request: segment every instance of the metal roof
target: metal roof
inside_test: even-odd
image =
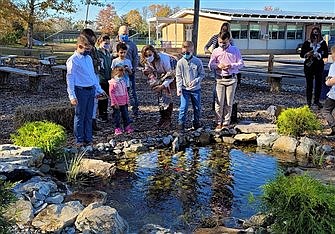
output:
[[[208,8],[202,8],[201,11],[203,12],[221,14],[225,14],[233,16],[238,15],[242,15],[246,17],[249,16],[262,16],[266,17],[270,16],[281,17],[297,17],[316,18],[314,17],[321,18],[326,18],[330,17],[335,19],[335,13],[313,12],[306,12],[284,11],[278,10],[268,11],[262,10],[240,9],[228,9]]]

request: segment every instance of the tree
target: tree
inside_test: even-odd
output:
[[[172,9],[167,5],[153,4],[149,6],[148,9],[150,13],[150,17],[166,17],[172,14]]]
[[[117,33],[118,28],[121,24],[121,20],[120,17],[116,14],[115,7],[109,4],[105,6],[107,7],[103,9],[98,13],[97,20],[97,29],[101,31],[102,33],[106,33],[112,35],[118,34]]]
[[[137,32],[142,34],[146,34],[147,32],[147,27],[146,23],[143,19],[139,11],[137,10],[130,10],[127,14],[123,16],[125,23],[127,24],[133,29]]]
[[[73,0],[28,0],[24,1],[20,0],[13,0],[12,2],[15,6],[17,10],[18,15],[21,19],[27,23],[27,30],[28,48],[32,48],[32,42],[34,27],[35,23],[40,19],[46,18],[48,16],[53,13],[68,12],[75,12],[75,8]]]

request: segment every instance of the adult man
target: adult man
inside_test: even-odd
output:
[[[130,60],[132,64],[133,69],[131,75],[129,75],[130,85],[131,95],[129,95],[132,100],[131,99],[132,110],[134,117],[137,117],[139,108],[138,107],[139,105],[136,92],[135,74],[138,63],[139,62],[138,51],[137,47],[135,43],[129,40],[129,31],[128,26],[122,25],[124,26],[120,26],[118,33],[118,37],[115,40],[112,46],[115,57],[117,57],[115,53],[116,53],[116,47],[118,43],[122,42],[126,44],[128,48],[126,56],[126,58]]]

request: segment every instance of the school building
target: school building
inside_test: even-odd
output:
[[[309,36],[311,29],[315,26],[320,26],[325,40],[333,43],[335,39],[335,13],[312,13],[300,12],[278,11],[250,10],[234,9],[201,9],[199,15],[198,38],[198,45],[197,54],[204,54],[204,46],[213,35],[218,33],[223,22],[229,22],[231,26],[231,31],[234,43],[240,49],[243,54],[254,54],[273,53],[277,54],[294,53],[299,43],[303,43]],[[184,9],[169,17],[155,17],[148,20],[150,25],[154,24],[156,27],[156,35],[149,35],[149,37],[158,38],[161,42],[161,46],[167,48],[180,48],[183,41],[192,39],[192,28],[194,9]]]

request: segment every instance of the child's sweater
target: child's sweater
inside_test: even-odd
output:
[[[109,81],[109,92],[112,106],[117,105],[121,106],[124,105],[129,104],[129,100],[126,83],[125,82],[123,78],[119,78],[115,77]]]

